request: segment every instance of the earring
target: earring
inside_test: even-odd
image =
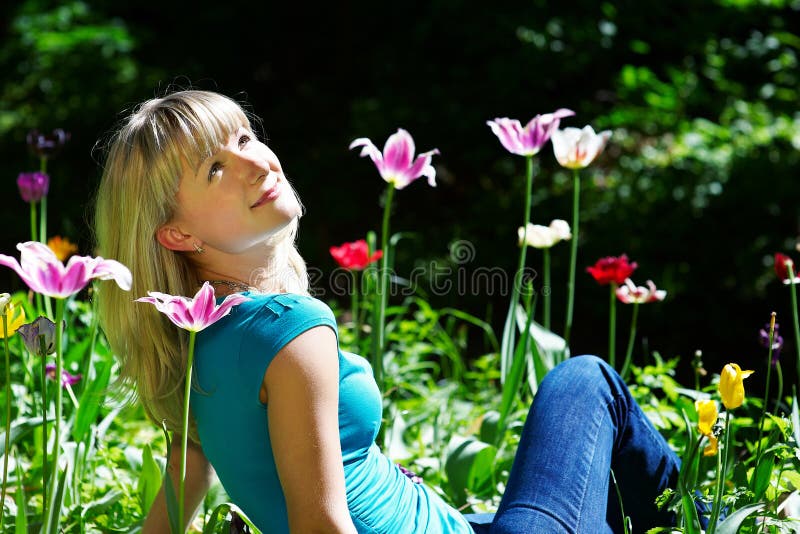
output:
[[[201,254],[205,252],[204,248],[196,243],[193,244],[195,251],[199,254]]]

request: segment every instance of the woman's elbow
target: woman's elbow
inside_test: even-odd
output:
[[[357,532],[348,512],[326,512],[321,510],[317,512],[310,514],[309,513],[301,514],[294,518],[290,517],[289,524],[291,533],[306,534],[356,534]]]

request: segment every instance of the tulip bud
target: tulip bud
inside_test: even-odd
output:
[[[0,320],[0,339],[8,337],[15,333],[26,320],[25,311],[23,307],[13,301],[8,293],[4,293],[0,295],[0,315],[5,316],[5,324]]]
[[[742,405],[744,397],[743,379],[751,375],[754,371],[750,370],[744,371],[736,363],[729,363],[724,367],[720,376],[719,387],[719,392],[723,403],[727,409],[735,409]]]
[[[8,307],[11,302],[11,295],[8,293],[0,293],[0,315],[6,315]]]
[[[50,180],[48,175],[40,172],[31,172],[29,173],[20,173],[17,180],[17,184],[19,189],[20,195],[24,201],[29,203],[38,202],[48,194]]]
[[[50,158],[57,154],[70,138],[70,134],[59,128],[52,131],[50,135],[43,134],[36,130],[30,131],[27,136],[27,143],[30,150],[36,155],[41,158]]]
[[[717,406],[715,401],[708,399],[703,400],[698,400],[694,403],[698,414],[698,428],[701,434],[708,436],[713,435],[713,425],[717,422],[718,414]]]
[[[44,316],[40,316],[31,323],[19,327],[18,331],[22,338],[28,350],[32,353],[42,357],[55,352],[55,336],[56,324]],[[40,339],[40,338],[44,338],[44,348]]]

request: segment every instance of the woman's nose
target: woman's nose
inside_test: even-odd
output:
[[[236,154],[235,156],[239,174],[246,182],[252,185],[256,185],[266,177],[271,171],[264,161],[256,158],[241,154]]]

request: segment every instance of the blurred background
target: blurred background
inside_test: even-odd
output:
[[[640,266],[632,278],[641,285],[649,278],[669,293],[665,302],[641,307],[639,318],[640,350],[682,357],[679,373],[688,385],[691,357],[698,348],[712,373],[727,361],[762,370],[766,353],[758,343],[758,332],[775,310],[785,338],[784,373],[793,378],[795,356],[788,288],[776,281],[772,254],[782,252],[798,260],[800,131],[798,100],[800,0],[549,1],[474,2],[445,0],[385,4],[346,0],[326,3],[282,2],[61,1],[5,1],[0,7],[0,146],[4,179],[0,179],[0,252],[16,256],[15,243],[29,239],[28,207],[17,194],[16,174],[38,169],[38,159],[25,147],[28,130],[69,130],[72,139],[50,163],[49,232],[78,242],[81,254],[91,254],[91,233],[87,223],[104,156],[97,145],[137,103],[177,88],[192,87],[219,91],[246,103],[263,121],[263,130],[307,208],[298,242],[309,265],[324,274],[315,284],[319,298],[347,306],[349,301],[330,292],[325,275],[336,268],[327,248],[380,229],[384,185],[370,161],[347,149],[353,138],[369,137],[379,146],[401,126],[413,134],[419,151],[438,148],[436,189],[419,180],[395,195],[392,231],[409,233],[399,242],[395,270],[402,278],[417,272],[417,290],[436,307],[453,306],[490,321],[499,337],[509,298],[497,287],[459,291],[456,277],[474,275],[476,269],[514,270],[518,252],[516,230],[523,220],[524,158],[506,153],[485,122],[498,117],[529,119],[565,106],[577,112],[561,125],[614,130],[607,149],[591,168],[582,172],[581,223],[573,352],[603,353],[607,344],[608,287],[598,287],[584,269],[602,256],[626,254]],[[532,220],[539,224],[571,218],[572,176],[557,165],[549,143],[536,158]],[[562,243],[552,250],[554,328],[562,331],[570,247]],[[631,308],[618,304],[618,351],[624,351]],[[22,288],[12,270],[1,269],[2,291]],[[475,355],[491,350],[477,331],[468,350]],[[531,250],[527,265],[539,270],[542,253]],[[451,256],[453,246],[470,248],[468,259]],[[436,290],[450,275],[452,290]]]

